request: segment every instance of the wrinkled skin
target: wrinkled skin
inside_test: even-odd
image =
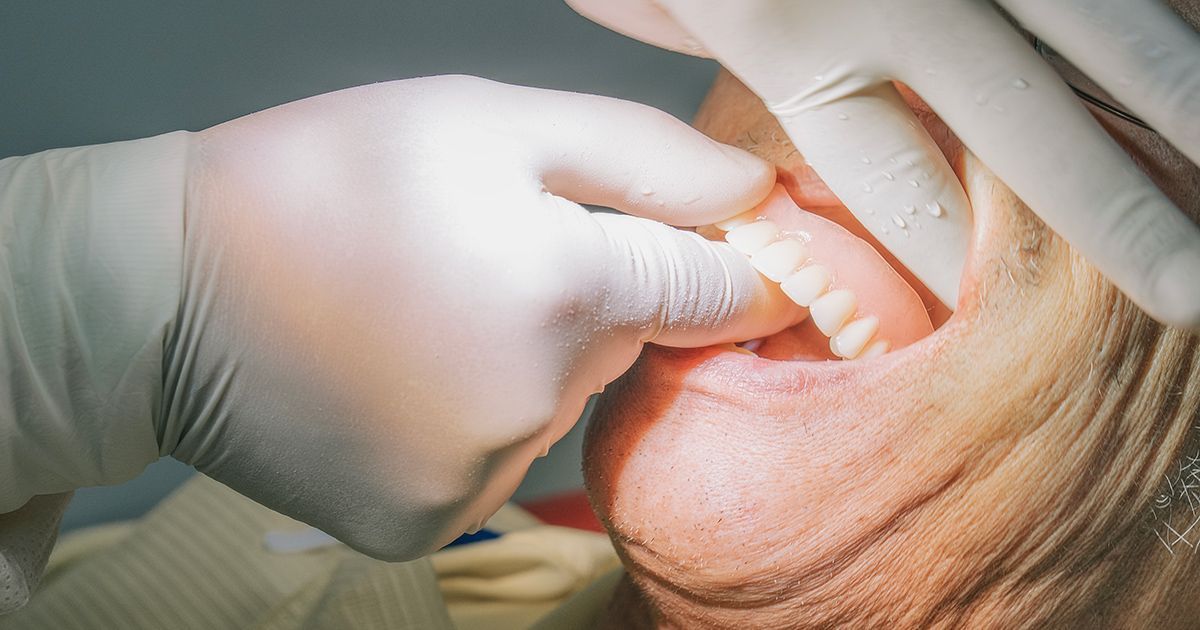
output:
[[[629,575],[609,607],[611,627],[1194,627],[1200,615],[1200,562],[1192,546],[1200,544],[1191,503],[1200,508],[1195,456],[1200,452],[1200,357],[1197,336],[1155,324],[1042,224],[914,99],[910,101],[955,166],[975,209],[976,235],[956,312],[933,336],[874,361],[821,363],[773,362],[714,348],[686,352],[649,347],[635,368],[605,393],[585,444],[585,478],[593,503],[618,548]],[[778,164],[789,192],[801,206],[833,217],[836,200],[813,178],[759,101],[728,75],[722,75],[699,114],[696,126],[717,139],[740,145]],[[1113,131],[1192,219],[1200,218],[1197,170],[1156,144]]]

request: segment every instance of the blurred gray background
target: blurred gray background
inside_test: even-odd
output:
[[[0,13],[0,158],[54,148],[137,138],[178,129],[197,130],[274,105],[354,85],[435,74],[464,73],[519,84],[601,94],[643,102],[690,120],[716,72],[713,63],[662,51],[612,33],[581,18],[559,0],[404,1],[400,0],[104,0],[1,0]],[[64,529],[138,516],[193,473],[190,468],[166,458],[149,467],[140,478],[120,486],[79,490],[65,518]],[[544,458],[536,462],[517,499],[578,488],[582,422]]]

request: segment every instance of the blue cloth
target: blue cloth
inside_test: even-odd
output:
[[[484,528],[472,534],[465,533],[458,538],[446,545],[445,549],[454,546],[480,542],[499,538],[501,534],[498,532]]]

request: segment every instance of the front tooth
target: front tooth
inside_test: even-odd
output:
[[[777,240],[779,230],[775,223],[765,220],[750,223],[734,228],[726,234],[725,239],[729,244],[742,253],[751,256]]]
[[[724,231],[731,231],[735,228],[754,222],[757,218],[758,214],[754,209],[713,224],[718,228]]]
[[[727,345],[727,349],[733,352],[740,354],[751,356],[758,356],[752,351],[737,345],[732,343]]]
[[[838,289],[827,293],[816,299],[809,308],[813,322],[825,336],[832,337],[854,313],[857,307],[857,301],[853,292],[843,289]]]
[[[830,341],[830,347],[834,354],[845,359],[852,359],[860,355],[878,331],[879,321],[877,317],[871,316],[855,320],[842,327]]]
[[[878,357],[887,353],[890,349],[890,343],[885,340],[877,340],[869,345],[858,357],[860,359],[865,359]]]
[[[781,282],[800,266],[809,256],[808,246],[803,242],[793,239],[784,239],[769,245],[753,255],[751,261],[752,265],[761,273],[774,282]]]
[[[810,305],[828,289],[831,279],[831,274],[827,268],[818,264],[813,264],[798,271],[786,279],[781,284],[781,290],[798,305],[806,307]]]
[[[763,343],[765,339],[761,338],[751,340],[741,344],[741,348],[748,351],[752,353],[756,353]]]

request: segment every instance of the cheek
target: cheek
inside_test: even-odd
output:
[[[730,402],[668,389],[667,378],[638,377],[650,368],[645,360],[603,397],[590,424],[584,448],[585,480],[594,505],[616,542],[636,569],[671,573],[671,582],[691,582],[699,565],[724,564],[731,553],[773,528],[764,526],[772,499],[780,495],[786,480],[772,474],[773,466],[764,466],[765,460],[778,456],[762,442],[761,433],[751,425],[765,420],[748,413],[729,414]]]
[[[865,534],[877,530],[907,504],[929,494],[954,473],[945,469],[929,470],[904,446],[919,434],[911,429],[921,415],[927,432],[928,409],[914,403],[898,403],[903,394],[831,378],[791,392],[746,396],[746,388],[729,381],[728,392],[670,388],[668,362],[647,361],[603,400],[589,430],[584,455],[586,480],[594,505],[628,560],[637,570],[670,575],[672,583],[697,590],[727,588],[731,582],[768,582],[783,571],[796,580],[816,570]],[[645,376],[653,366],[658,377]],[[695,373],[675,380],[695,379]],[[863,397],[863,390],[879,394]]]

